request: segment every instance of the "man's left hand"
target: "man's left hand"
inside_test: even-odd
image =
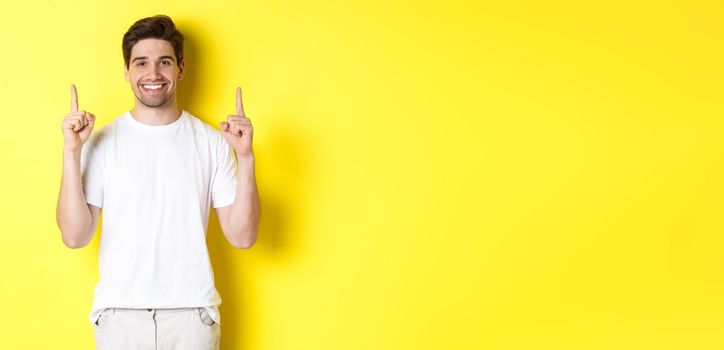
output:
[[[222,134],[227,142],[236,152],[238,157],[249,156],[253,155],[252,147],[253,129],[251,122],[245,115],[241,97],[241,91],[240,87],[237,87],[236,94],[236,110],[237,114],[233,115],[228,115],[227,121],[220,123]]]

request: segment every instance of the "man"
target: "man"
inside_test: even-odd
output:
[[[82,248],[92,239],[102,209],[103,217],[99,257],[100,278],[96,287],[91,315],[97,349],[218,349],[220,336],[220,316],[218,309],[221,299],[216,289],[205,240],[210,206],[215,209],[224,235],[234,247],[248,249],[255,243],[260,215],[259,197],[255,179],[251,121],[244,115],[240,88],[236,92],[236,113],[220,124],[222,133],[178,107],[176,89],[186,70],[183,54],[183,37],[169,17],[160,15],[139,20],[124,34],[122,46],[125,64],[125,78],[130,84],[136,101],[133,108],[92,134],[96,116],[79,108],[76,87],[71,84],[71,111],[63,118],[64,151],[63,174],[57,209],[57,221],[65,244],[71,248]]]

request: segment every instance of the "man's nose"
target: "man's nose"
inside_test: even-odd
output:
[[[160,78],[161,76],[159,67],[156,65],[152,65],[152,66],[149,73],[152,79]]]

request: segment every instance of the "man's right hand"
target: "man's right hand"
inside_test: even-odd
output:
[[[83,110],[79,111],[78,108],[78,100],[75,85],[71,84],[71,108],[70,113],[66,114],[61,124],[64,137],[64,149],[72,151],[77,151],[81,149],[83,145],[89,138],[94,126],[95,118],[93,114]]]

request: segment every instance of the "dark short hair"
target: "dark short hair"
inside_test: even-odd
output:
[[[177,63],[180,64],[183,59],[183,44],[184,38],[181,32],[177,30],[174,23],[171,18],[165,15],[156,15],[156,16],[144,18],[137,21],[133,24],[123,36],[122,47],[125,65],[128,69],[132,48],[138,41],[149,38],[161,39],[170,42],[174,49]]]

